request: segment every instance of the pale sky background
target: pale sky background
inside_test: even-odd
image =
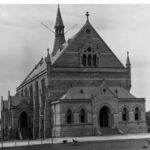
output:
[[[61,3],[60,7],[65,27],[65,31],[76,24],[78,25],[76,27],[66,34],[66,39],[74,35],[84,24],[86,20],[85,13],[88,10],[90,14],[90,21],[93,26],[100,35],[123,64],[125,65],[126,61],[126,52],[129,51],[132,70],[132,88],[131,93],[137,97],[142,97],[146,98],[146,111],[150,110],[150,5],[106,5],[99,4],[95,5],[66,5],[68,4],[62,5]],[[11,95],[15,95],[16,88],[23,80],[33,68],[40,58],[46,56],[46,50],[48,47],[52,50],[54,39],[54,34],[41,25],[41,21],[42,22],[54,30],[57,9],[57,5],[2,5],[1,3],[0,8],[0,77],[0,95],[7,99],[7,91],[10,90],[11,91]]]

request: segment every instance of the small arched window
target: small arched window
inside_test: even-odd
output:
[[[123,108],[122,115],[122,120],[124,121],[128,121],[129,119],[129,113],[127,108]]]
[[[71,110],[69,108],[67,111],[66,117],[66,121],[68,124],[72,124],[73,122],[73,114]]]
[[[80,123],[84,123],[87,122],[87,117],[85,109],[81,109],[80,112],[80,117],[79,115],[80,119]]]
[[[138,107],[136,107],[135,110],[134,114],[136,122],[137,121],[141,120],[140,119],[140,111]]]

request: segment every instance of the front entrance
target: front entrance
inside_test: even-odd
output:
[[[111,127],[110,126],[110,119],[111,121],[110,116],[111,112],[109,108],[110,107],[104,106],[103,106],[100,111],[99,118],[100,127],[105,128]]]

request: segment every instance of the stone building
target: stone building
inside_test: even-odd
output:
[[[89,20],[89,12],[86,13],[86,21],[82,28],[72,37],[66,42],[64,32],[64,26],[59,7],[58,6],[55,28],[55,39],[52,53],[50,55],[47,49],[47,57],[41,59],[21,84],[17,87],[17,91],[15,96],[8,95],[8,101],[2,101],[2,117],[4,136],[11,137],[25,138],[29,137],[38,138],[46,138],[54,136],[56,137],[63,136],[80,136],[101,135],[115,133],[132,133],[147,132],[147,128],[145,120],[145,98],[137,98],[130,93],[131,87],[131,66],[128,52],[127,57],[126,65],[123,65],[92,26]]]

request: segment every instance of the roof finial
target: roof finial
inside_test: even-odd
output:
[[[131,64],[130,63],[129,52],[127,50],[127,54],[126,65],[128,68]]]
[[[127,50],[127,56],[129,56],[129,52]]]
[[[90,15],[88,11],[87,11],[85,15],[86,15],[88,21]]]
[[[49,48],[47,48],[47,55],[46,62],[50,64],[51,63],[49,51]]]

